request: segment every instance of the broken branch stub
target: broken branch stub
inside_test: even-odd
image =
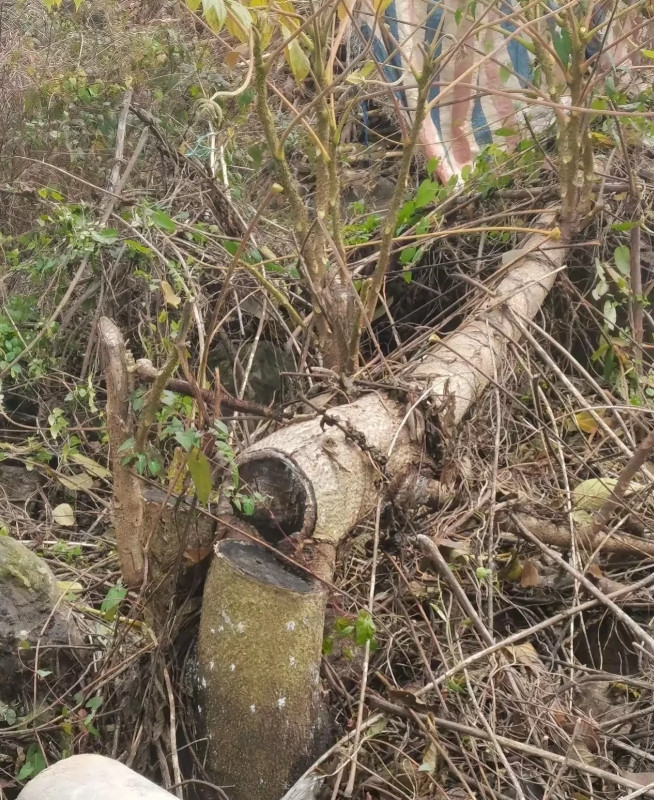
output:
[[[208,744],[207,770],[215,783],[228,787],[231,800],[278,800],[321,750],[325,733],[320,710],[320,668],[326,595],[319,582],[292,570],[271,551],[256,543],[226,539],[217,546],[205,586],[201,616],[198,653]]]
[[[125,455],[120,449],[134,434],[133,420],[130,408],[130,400],[133,389],[132,375],[128,367],[130,358],[121,332],[112,320],[102,317],[99,321],[99,338],[107,391],[106,417],[113,477],[113,497],[114,527],[119,561],[124,584],[129,587],[137,587],[142,583],[145,569],[143,511],[140,480],[124,461]]]

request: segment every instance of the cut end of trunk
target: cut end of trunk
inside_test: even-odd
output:
[[[272,551],[259,545],[253,543],[236,540],[225,540],[220,546],[218,553],[219,557],[226,558],[234,568],[246,577],[263,584],[280,588],[303,594],[315,591],[315,581],[308,576],[304,576],[287,563],[280,560]]]
[[[304,472],[292,458],[281,452],[270,449],[253,451],[240,459],[238,464],[240,481],[247,490],[261,494],[265,499],[263,503],[258,504],[253,515],[247,517],[247,522],[254,526],[263,539],[271,544],[276,545],[288,537],[296,535],[303,539],[311,536],[314,530],[316,521],[316,502],[312,483]]]

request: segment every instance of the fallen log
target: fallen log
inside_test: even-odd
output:
[[[384,392],[375,392],[329,410],[328,414],[283,427],[247,448],[237,460],[240,482],[268,498],[247,520],[261,538],[274,545],[290,540],[295,546],[295,557],[323,580],[331,581],[338,543],[382,498],[392,485],[432,483],[432,465],[424,459],[421,436],[408,421],[424,407],[438,409],[440,428],[453,429],[481,394],[502,363],[509,343],[521,337],[516,319],[533,318],[551,288],[567,254],[568,237],[553,229],[550,234],[535,234],[506,258],[493,295],[484,299],[459,330],[429,350],[419,364],[410,366],[403,378],[414,385],[418,400],[409,407]],[[241,578],[220,549],[210,567],[202,605],[198,666],[206,684],[208,729],[215,736],[228,730],[229,753],[211,744],[206,768],[214,781],[237,786],[238,797],[278,800],[280,787],[290,785],[297,775],[293,738],[281,739],[273,757],[261,741],[261,729],[270,730],[276,713],[269,703],[273,684],[269,665],[258,656],[270,644],[270,655],[281,668],[294,654],[282,637],[270,640],[259,621],[252,630],[262,633],[247,642],[235,635],[219,638],[214,633],[224,622],[226,600],[220,592],[234,593],[232,586],[243,582],[241,591],[249,598],[257,597],[257,604],[246,603],[250,616],[265,615],[272,631],[288,615],[275,605],[274,591],[255,575],[256,550],[242,551],[243,561],[238,568],[250,578]],[[294,730],[312,731],[310,718],[315,711],[315,687],[308,681],[293,685]],[[227,690],[236,681],[232,664],[245,663],[253,659],[247,670],[248,692],[235,703]],[[266,716],[244,713],[259,681],[266,688]],[[324,605],[312,605],[312,630],[304,633],[315,647],[322,636]],[[257,759],[256,787],[237,757],[240,752]],[[549,213],[541,221],[550,227],[555,217]],[[258,760],[259,746],[268,756]]]

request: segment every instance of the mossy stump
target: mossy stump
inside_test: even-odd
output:
[[[319,675],[326,596],[320,584],[309,577],[293,571],[271,551],[256,543],[228,540],[218,544],[205,586],[199,636],[199,667],[205,707],[200,711],[206,722],[208,741],[207,769],[213,781],[225,788],[232,800],[278,800],[313,760],[324,741],[324,731],[321,720]]]

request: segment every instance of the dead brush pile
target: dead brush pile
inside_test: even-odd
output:
[[[275,174],[248,91],[224,102],[222,119],[213,116],[206,97],[247,80],[242,52],[210,37],[196,19],[143,5],[87,3],[63,16],[49,16],[36,0],[28,0],[3,22],[0,220],[3,254],[0,362],[0,531],[24,542],[49,563],[84,631],[86,660],[78,671],[59,676],[42,669],[12,702],[0,705],[0,793],[14,798],[23,783],[47,764],[72,753],[99,752],[118,758],[186,797],[224,797],[230,790],[208,785],[204,766],[206,733],[197,722],[195,638],[208,552],[184,551],[185,574],[161,630],[148,626],[144,593],[122,586],[112,529],[112,484],[96,330],[101,315],[117,320],[134,353],[160,366],[169,358],[183,300],[194,297],[193,320],[178,378],[194,375],[206,350],[208,368],[237,399],[318,416],[313,401],[328,389],[336,405],[363,391],[390,391],[408,399],[400,377],[407,364],[460,323],[473,305],[471,290],[489,294],[503,255],[519,238],[507,228],[521,226],[556,194],[541,143],[513,158],[490,158],[470,185],[448,190],[434,186],[428,208],[440,236],[421,251],[395,243],[380,312],[362,338],[363,364],[351,381],[323,369],[306,319],[312,311],[288,207],[276,195],[260,210]],[[606,123],[617,144],[598,188],[603,203],[542,312],[494,368],[489,389],[453,437],[434,415],[426,417],[424,456],[435,464],[441,490],[433,505],[408,510],[387,499],[347,537],[339,551],[325,632],[322,678],[333,744],[306,775],[319,780],[319,797],[551,800],[569,798],[636,799],[652,781],[653,542],[650,338],[654,324],[645,301],[652,289],[650,156]],[[350,205],[344,240],[352,281],[363,281],[373,264],[398,153],[357,143],[349,149],[343,197]],[[203,433],[191,397],[164,393],[140,468],[145,484],[184,491],[177,477],[191,440]],[[219,485],[240,451],[283,423],[232,409],[223,415],[212,478]],[[274,77],[273,114],[282,129],[307,99],[282,71]],[[287,156],[309,205],[315,189],[302,131],[285,142]],[[642,291],[634,295],[625,279],[635,261],[642,266]],[[633,235],[633,188],[637,184],[645,225]],[[424,180],[414,173],[406,203],[414,202]],[[217,338],[207,346],[207,328],[216,314]],[[114,165],[128,170],[124,183],[115,180]],[[477,232],[502,219],[502,232]],[[144,386],[132,400],[142,410]]]

